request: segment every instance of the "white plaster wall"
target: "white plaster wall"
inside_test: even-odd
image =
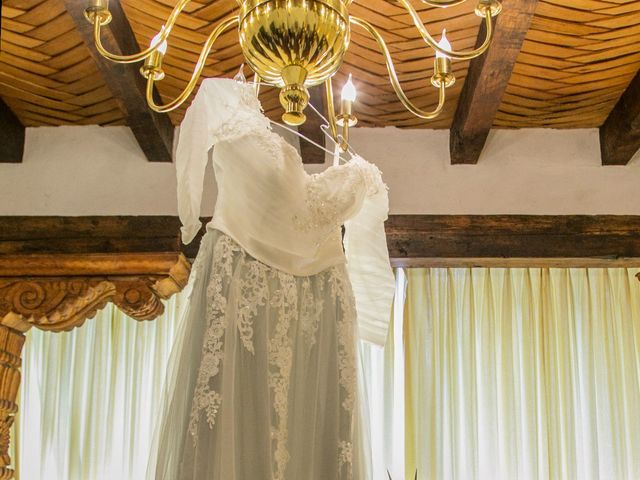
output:
[[[474,214],[510,213],[533,214],[640,214],[640,162],[637,157],[626,167],[601,167],[597,130],[502,130],[491,133],[479,165],[450,165],[448,153],[448,131],[403,130],[388,129],[355,129],[351,143],[361,155],[379,166],[390,189],[391,213]],[[145,215],[176,214],[174,165],[147,162],[127,127],[44,127],[28,129],[23,164],[0,164],[0,215]],[[209,170],[202,214],[211,214],[215,193],[213,178]]]

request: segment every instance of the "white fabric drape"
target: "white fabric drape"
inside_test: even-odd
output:
[[[366,367],[372,384],[369,397],[384,399],[383,444],[385,465],[378,464],[378,471],[388,466],[396,479],[412,478],[417,467],[419,479],[595,479],[628,480],[640,478],[640,285],[632,270],[622,269],[407,269],[407,293],[404,311],[396,306],[391,337],[384,351],[372,349]],[[404,419],[398,422],[397,404],[403,405]]]
[[[127,317],[114,306],[108,306],[82,327],[67,333],[54,334],[33,330],[29,332],[23,355],[23,377],[20,400],[20,415],[15,430],[15,461],[18,480],[138,480],[144,477],[168,360],[187,291],[167,301],[165,314],[152,322],[138,322]]]
[[[374,480],[385,479],[387,467],[395,480],[410,478],[417,467],[420,479],[640,479],[640,283],[625,269],[414,269],[397,272],[397,294],[386,349],[363,343],[361,347],[374,453]],[[17,445],[19,474],[23,480],[143,479],[156,411],[178,314],[181,296],[170,302],[165,317],[149,323],[136,323],[109,307],[79,330],[66,334],[31,333],[24,354],[24,373]]]

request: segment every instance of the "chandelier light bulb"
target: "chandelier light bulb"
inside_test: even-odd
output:
[[[355,86],[352,81],[352,74],[350,74],[347,82],[344,86],[342,90],[342,100],[349,102],[355,102],[357,95],[357,91]]]
[[[167,50],[168,45],[166,40],[159,45],[157,49],[160,54],[165,55]],[[161,35],[164,30],[165,26],[163,25],[159,33],[154,36],[151,42],[151,45],[155,45],[159,40]]]
[[[452,47],[446,36],[446,29],[443,29],[441,39],[439,43],[438,41],[438,46],[449,51],[452,50]],[[448,56],[438,51],[436,51],[436,58],[448,58]]]

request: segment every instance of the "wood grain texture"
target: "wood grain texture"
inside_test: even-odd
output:
[[[457,215],[391,215],[386,224],[387,240],[391,258],[395,265],[424,266],[471,266],[476,265],[529,266],[573,266],[640,265],[640,216],[579,215],[557,216],[488,215],[480,216]],[[195,258],[205,227],[189,246],[180,245],[180,220],[171,216],[143,216],[139,217],[0,217],[0,259],[18,255],[57,255],[64,261],[66,255],[95,255],[97,267],[104,255],[116,254],[126,256],[147,252],[175,254],[182,251],[187,258]],[[147,257],[162,260],[162,255]],[[204,225],[211,219],[204,218]],[[50,270],[57,275],[59,270]]]
[[[483,215],[478,216],[456,215],[392,215],[386,225],[388,245],[391,257],[397,260],[410,259],[416,260],[437,258],[448,259],[545,259],[551,261],[563,259],[578,259],[608,261],[624,259],[640,259],[640,216],[610,216],[606,215],[586,216],[581,215],[559,216]]]
[[[0,163],[21,163],[24,151],[25,137],[25,128],[21,123],[17,117],[6,104],[0,98]]]
[[[117,103],[106,86],[78,32],[72,19],[66,11],[62,0],[4,0],[2,7],[2,47],[0,51],[0,95],[11,108],[24,126],[85,125],[91,124],[108,125],[122,125],[123,115]]]
[[[307,121],[302,125],[298,127],[298,132],[322,146],[326,146],[325,135],[321,128],[324,123],[320,117],[309,107],[306,108]],[[325,160],[325,152],[309,142],[301,138],[300,141],[300,150],[303,163],[308,164],[322,164]],[[325,99],[325,89],[324,85],[319,85],[309,89],[310,99],[310,103],[326,118],[328,118]]]
[[[623,2],[612,0],[540,0],[494,122],[494,128],[521,128],[532,127],[555,128],[596,128],[602,124],[640,67],[640,53],[637,46],[640,41],[640,1]]]
[[[494,36],[493,43],[485,53],[471,61],[450,131],[450,155],[452,164],[477,164],[509,81],[524,39],[532,20],[538,0],[503,0],[503,11],[494,22]],[[482,25],[476,43],[476,47],[481,45],[486,35],[486,26]]]
[[[602,165],[626,165],[640,148],[640,71],[639,71],[606,120],[599,130]]]
[[[494,120],[493,128],[595,128],[601,126],[640,67],[640,22],[640,2],[615,0],[540,0]],[[115,125],[124,123],[124,116],[111,91],[107,87],[62,0],[4,0],[2,12],[3,21],[2,50],[0,54],[0,94],[25,126],[83,124]],[[348,73],[352,73],[360,94],[355,106],[361,127],[395,126],[403,128],[450,128],[467,73],[468,62],[453,62],[457,82],[448,92],[448,99],[443,114],[432,122],[412,117],[398,101],[388,81],[384,62],[374,42],[359,29],[354,27],[349,52],[334,82],[338,92]],[[429,84],[433,66],[433,51],[426,47],[406,12],[395,2],[387,0],[354,0],[349,12],[371,22],[386,39],[407,95],[421,108],[432,109],[438,93]],[[235,0],[217,0],[210,2],[190,2],[173,31],[164,65],[168,76],[157,85],[164,101],[174,98],[186,85],[205,37],[221,19],[238,11]],[[432,8],[415,1],[421,19],[436,39],[445,26],[454,49],[471,49],[476,42],[480,20],[473,13],[475,1],[444,9]],[[146,45],[164,22],[175,4],[174,0],[121,0],[110,5],[122,5],[139,45]],[[206,63],[204,77],[233,76],[243,61],[236,30],[221,35]],[[267,115],[277,121],[282,113],[276,88],[263,88],[261,101]],[[170,115],[173,124],[179,124],[188,103]]]
[[[0,255],[0,277],[54,277],[77,276],[129,276],[152,275],[165,275],[180,259],[180,252],[90,253],[61,254],[57,253],[6,255]]]
[[[21,378],[21,355],[23,346],[25,342],[25,335],[20,331],[4,325],[0,325],[0,443],[0,479],[7,480],[14,478],[14,472],[11,467],[13,462],[10,456],[11,451],[10,446],[12,429],[19,408],[17,400]]]
[[[177,217],[167,216],[152,216],[130,217],[123,216],[77,217],[64,217],[10,216],[0,218],[0,255],[45,254],[135,253],[148,252],[180,252],[179,221]]]
[[[168,115],[154,112],[148,107],[145,96],[145,81],[140,73],[138,64],[119,64],[104,59],[96,50],[93,37],[93,27],[84,17],[85,3],[74,0],[64,0],[65,6],[90,52],[105,82],[124,114],[126,123],[131,129],[148,160],[156,162],[172,162],[174,128]],[[110,24],[103,29],[102,40],[104,46],[107,50],[116,54],[130,54],[139,50],[137,42],[119,2],[111,2],[110,8],[113,18]]]

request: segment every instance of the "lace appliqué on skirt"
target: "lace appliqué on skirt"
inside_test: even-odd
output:
[[[212,273],[207,290],[207,322],[208,326],[203,343],[201,362],[198,373],[189,427],[189,431],[196,442],[199,416],[200,412],[205,410],[208,424],[213,427],[221,402],[221,397],[219,393],[211,389],[210,380],[218,374],[223,356],[223,338],[226,326],[225,317],[227,301],[223,291],[223,284],[231,277],[235,252],[243,253],[239,246],[228,237],[222,236],[214,246],[213,263],[216,267]]]
[[[267,279],[268,267],[260,262],[253,260],[246,265],[246,273],[240,281],[240,289],[239,302],[237,314],[237,322],[238,328],[242,342],[245,348],[252,353],[255,353],[253,342],[253,329],[252,320],[257,314],[259,307],[265,305],[268,296],[267,283]]]
[[[350,284],[343,266],[332,268],[315,276],[317,280],[312,284],[309,277],[296,277],[271,268],[251,257],[228,236],[221,235],[214,246],[211,272],[207,288],[207,328],[205,332],[189,424],[189,430],[195,446],[198,436],[199,423],[203,413],[209,428],[215,427],[217,414],[222,406],[222,396],[214,387],[214,380],[223,366],[225,332],[237,327],[239,339],[245,350],[255,355],[254,340],[254,324],[262,309],[271,309],[275,322],[267,340],[268,362],[268,385],[272,395],[273,420],[271,426],[273,461],[272,480],[286,479],[286,471],[290,456],[288,451],[290,382],[293,364],[293,339],[296,322],[304,340],[305,349],[315,346],[320,321],[327,302],[338,308],[337,326],[339,385],[343,389],[341,407],[352,415],[354,410],[356,397],[355,332],[355,306]],[[348,465],[346,478],[351,478],[352,447],[351,432],[344,430],[344,436],[336,447],[340,469]],[[235,300],[230,304],[230,294],[233,290]],[[331,294],[324,300],[324,288]],[[205,271],[201,266],[198,273]]]

